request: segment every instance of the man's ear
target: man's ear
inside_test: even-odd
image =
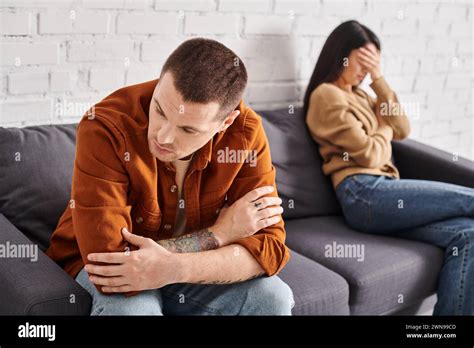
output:
[[[234,110],[225,118],[221,127],[220,132],[224,131],[233,124],[234,121],[236,117],[240,115],[240,110]]]

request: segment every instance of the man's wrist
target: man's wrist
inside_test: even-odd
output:
[[[225,240],[224,234],[220,228],[216,225],[212,225],[212,226],[208,228],[208,231],[212,233],[213,233],[214,237],[217,241],[219,246],[218,247],[220,248],[226,245],[227,243],[226,238]]]
[[[171,253],[170,258],[171,258],[171,262],[173,266],[175,277],[173,280],[172,284],[177,283],[184,283],[188,282],[189,274],[189,267],[187,261],[188,254],[186,253]]]

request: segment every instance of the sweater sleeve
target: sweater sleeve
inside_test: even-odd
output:
[[[393,138],[396,140],[401,140],[409,136],[410,130],[410,126],[409,121],[400,103],[396,94],[389,86],[385,79],[382,76],[372,82],[371,87],[377,95],[377,100],[367,95],[369,99],[369,103],[378,117],[382,117],[385,122],[393,128]]]
[[[382,125],[372,134],[368,134],[363,127],[363,125],[352,112],[346,99],[337,91],[333,88],[325,86],[319,86],[322,87],[319,91],[316,90],[311,97],[306,120],[309,129],[315,141],[320,142],[327,142],[339,148],[341,157],[347,152],[351,159],[361,166],[369,168],[378,168],[388,162],[391,157],[391,140],[393,136],[393,131],[391,127],[387,125]]]

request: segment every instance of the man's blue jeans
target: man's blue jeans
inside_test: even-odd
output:
[[[424,180],[394,179],[384,176],[357,174],[345,178],[336,188],[336,194],[342,208],[345,219],[348,225],[357,230],[367,233],[393,236],[425,242],[445,249],[444,263],[438,277],[437,302],[433,315],[474,315],[474,189],[452,184]]]
[[[128,297],[122,294],[105,295],[99,292],[89,280],[87,273],[83,268],[76,278],[77,282],[90,293],[93,299],[91,315],[291,315],[291,310],[294,306],[293,293],[289,286],[276,276],[255,278],[244,282],[222,285],[188,284],[174,284],[166,286],[160,289],[143,291],[136,295]]]

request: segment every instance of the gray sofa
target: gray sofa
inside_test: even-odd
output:
[[[277,183],[280,195],[284,201],[288,245],[292,251],[291,260],[279,275],[293,289],[296,304],[293,313],[297,315],[335,315],[408,314],[415,313],[423,302],[433,303],[437,277],[443,258],[443,250],[423,243],[360,233],[345,225],[329,179],[323,175],[317,147],[308,134],[300,108],[290,115],[286,110],[260,111],[269,140],[274,164],[277,170]],[[25,258],[5,258],[0,260],[0,315],[88,315],[92,300],[85,290],[43,253],[48,247],[50,235],[69,200],[75,145],[76,124],[68,125],[38,126],[22,128],[0,128],[0,245],[33,243],[39,246],[40,252],[35,263]],[[393,143],[394,158],[403,178],[415,178],[444,181],[474,187],[473,162],[462,158],[454,162],[449,154],[411,140]],[[325,245],[334,243],[365,244],[365,260],[361,262],[348,258],[330,258],[324,256]]]

